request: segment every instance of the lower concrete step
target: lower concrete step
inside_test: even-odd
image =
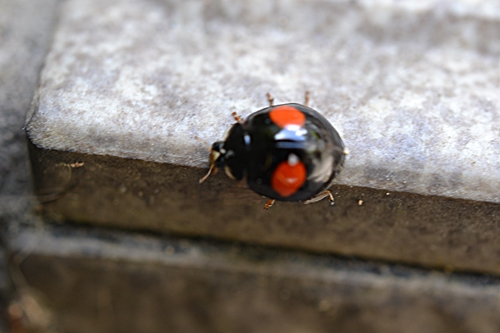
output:
[[[14,250],[28,249],[20,268],[29,286],[38,290],[40,302],[55,314],[52,325],[62,332],[88,333],[101,332],[288,332],[366,332],[370,333],[413,332],[475,332],[491,333],[500,331],[500,282],[498,278],[483,276],[448,274],[414,268],[286,251],[218,242],[130,234],[79,227],[58,226],[48,227],[42,231],[24,230],[10,243]]]

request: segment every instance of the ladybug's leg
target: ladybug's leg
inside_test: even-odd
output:
[[[273,205],[276,200],[274,199],[269,199],[265,206],[264,207],[265,210],[267,210]]]
[[[232,112],[232,115],[235,120],[239,123],[242,124],[243,122],[242,118],[235,112]]]
[[[215,174],[214,175],[217,173],[217,169],[214,164],[211,164],[208,171],[206,175],[202,177],[199,181],[200,184],[204,182],[211,174]]]
[[[269,92],[268,94],[267,92],[266,96],[268,100],[269,104],[269,106],[273,106],[274,100],[274,99]]]
[[[309,204],[317,202],[327,197],[328,197],[330,201],[330,205],[334,205],[334,198],[330,190],[325,190],[312,198],[302,202],[305,204]]]
[[[310,92],[308,91],[305,92],[305,96],[304,105],[307,106],[308,106],[310,98]]]

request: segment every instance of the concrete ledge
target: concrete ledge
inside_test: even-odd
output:
[[[215,176],[201,186],[197,181],[205,171],[196,168],[102,156],[44,150],[31,145],[31,151],[37,190],[48,215],[54,219],[139,230],[152,230],[158,232],[210,237],[320,252],[326,252],[415,264],[452,270],[467,270],[500,274],[500,212],[497,204],[376,190],[366,188],[339,186],[333,188],[337,204],[332,207],[326,201],[307,206],[300,203],[277,203],[268,211],[263,210],[265,199],[246,189],[244,184],[235,182],[222,175]]]
[[[489,1],[427,1],[417,4],[394,1],[212,1],[72,0],[64,3],[59,27],[42,75],[34,109],[28,118],[27,128],[32,142],[40,148],[137,159],[205,168],[208,154],[197,136],[211,142],[221,139],[232,121],[231,111],[246,115],[265,106],[265,92],[272,92],[277,103],[302,101],[305,89],[312,91],[312,105],[325,115],[340,132],[352,153],[338,184],[500,203],[500,147],[498,143],[500,104],[498,91],[500,42],[500,9]]]
[[[234,245],[169,238],[162,239],[148,236],[128,236],[123,234],[76,228],[47,228],[44,233],[25,231],[12,240],[13,248],[20,250],[28,244],[37,244],[21,266],[29,284],[41,292],[50,308],[57,314],[58,326],[61,331],[78,333],[97,332],[301,332],[367,332],[372,333],[413,332],[444,333],[448,332],[493,333],[500,327],[500,281],[492,277],[458,276],[401,267],[342,260],[328,256],[317,256]]]

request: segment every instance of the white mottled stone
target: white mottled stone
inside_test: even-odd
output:
[[[272,1],[213,1],[67,0],[61,12],[61,20],[43,71],[34,110],[28,118],[27,129],[33,142],[42,148],[108,155],[200,167],[207,167],[207,150],[198,137],[209,142],[221,139],[232,122],[231,112],[235,111],[244,116],[267,105],[265,93],[273,93],[277,103],[302,102],[305,90],[311,90],[311,106],[324,114],[340,132],[351,153],[338,182],[342,184],[500,203],[500,5],[491,1],[362,1],[353,2],[312,0]]]

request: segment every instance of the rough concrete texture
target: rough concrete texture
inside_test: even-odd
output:
[[[80,333],[95,332],[302,332],[361,332],[372,333],[411,332],[494,333],[500,331],[500,282],[497,278],[443,274],[398,266],[388,266],[374,263],[347,261],[328,256],[317,256],[236,245],[135,235],[131,236],[81,228],[58,227],[45,229],[44,234],[25,232],[12,241],[14,248],[20,249],[32,243],[21,268],[29,284],[41,292],[40,298],[58,315],[55,324],[60,331]]]
[[[72,0],[66,2],[60,24],[42,76],[36,107],[29,118],[28,127],[31,140],[41,148],[109,155],[206,168],[207,152],[195,135],[209,142],[221,139],[232,120],[232,110],[244,115],[266,106],[265,93],[271,92],[279,103],[302,101],[305,90],[312,91],[312,105],[323,113],[340,132],[352,153],[338,182],[342,184],[500,203],[500,95],[498,89],[500,82],[500,6],[489,1],[427,1],[423,2],[377,1],[216,1]]]
[[[201,186],[197,182],[204,172],[200,169],[106,156],[99,156],[47,150],[31,147],[36,187],[47,214],[53,219],[62,221],[67,220],[104,226],[234,240],[259,244],[388,260],[442,268],[449,270],[467,270],[500,274],[500,208],[498,204],[377,190],[356,187],[334,186],[336,205],[331,207],[327,200],[312,205],[278,202],[268,212],[263,209],[266,199],[246,189],[244,184],[234,182],[223,175],[215,176]]]

